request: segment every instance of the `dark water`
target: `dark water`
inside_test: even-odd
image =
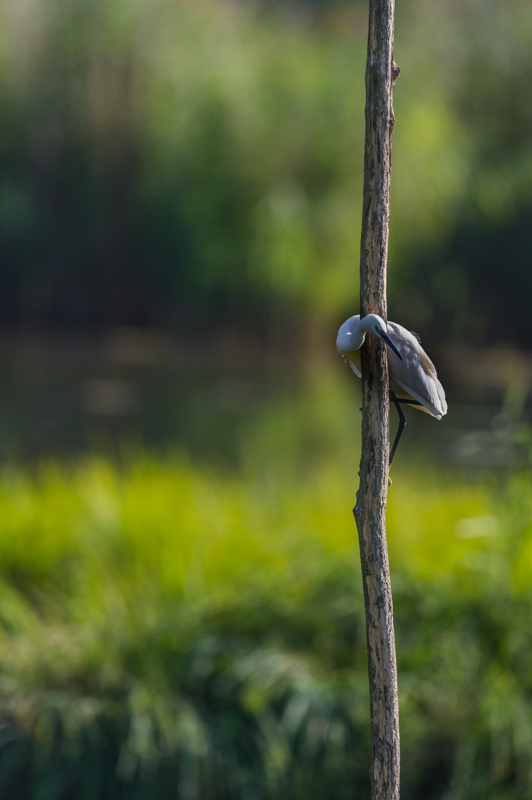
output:
[[[185,450],[194,459],[232,468],[248,464],[276,470],[289,462],[304,466],[317,458],[339,458],[355,464],[359,456],[360,398],[358,381],[336,355],[314,362],[304,361],[295,354],[269,354],[238,351],[237,347],[204,350],[148,332],[116,331],[100,338],[3,337],[0,341],[0,462],[7,463],[50,457],[69,459],[91,453],[127,457],[137,450],[160,453]],[[407,410],[408,423],[395,465],[407,462],[431,462],[437,465],[503,467],[527,462],[530,439],[527,385],[516,398],[515,381],[496,390],[444,377],[449,401],[449,413],[440,423],[412,409]],[[397,423],[396,414],[391,408],[392,436]]]

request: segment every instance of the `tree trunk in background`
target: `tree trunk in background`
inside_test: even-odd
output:
[[[354,511],[359,537],[365,603],[371,714],[372,762],[370,773],[372,800],[397,800],[399,796],[399,726],[393,610],[385,525],[388,481],[389,437],[388,429],[389,389],[386,344],[367,334],[362,350],[362,452],[360,468],[360,486]],[[361,317],[373,312],[387,320],[386,283],[390,197],[391,145],[393,122],[392,92],[397,69],[393,59],[394,0],[370,0],[368,48],[366,71],[366,118],[363,212],[361,251]]]

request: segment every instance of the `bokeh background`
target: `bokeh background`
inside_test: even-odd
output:
[[[360,398],[358,383],[333,348],[337,328],[357,307],[363,152],[367,3],[339,0],[3,0],[0,17],[0,797],[12,800],[292,800],[369,798],[370,745],[363,602],[352,508],[358,481]],[[388,525],[398,653],[402,743],[402,793],[405,800],[523,800],[532,796],[532,321],[532,7],[527,0],[402,0],[397,6],[395,59],[402,70],[396,85],[389,274],[389,317],[420,333],[447,389],[450,411],[441,424],[412,411],[393,469]]]

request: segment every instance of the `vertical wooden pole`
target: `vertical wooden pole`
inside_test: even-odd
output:
[[[354,511],[359,537],[365,604],[371,716],[372,762],[370,773],[372,800],[399,800],[399,728],[396,662],[392,599],[386,536],[386,506],[388,483],[389,436],[388,430],[389,392],[386,345],[372,336],[367,336],[361,352],[362,370],[362,452],[360,468],[360,486]],[[369,0],[369,29],[366,74],[366,117],[362,238],[361,243],[361,317],[373,312],[387,320],[386,283],[390,198],[391,142],[394,119],[392,101],[393,84],[399,70],[393,60],[394,0]]]

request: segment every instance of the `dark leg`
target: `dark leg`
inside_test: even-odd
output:
[[[406,425],[407,420],[405,415],[401,407],[400,402],[393,393],[390,393],[390,399],[394,404],[397,410],[399,417],[399,427],[390,453],[389,466],[391,467],[392,462],[400,439],[404,429]]]

